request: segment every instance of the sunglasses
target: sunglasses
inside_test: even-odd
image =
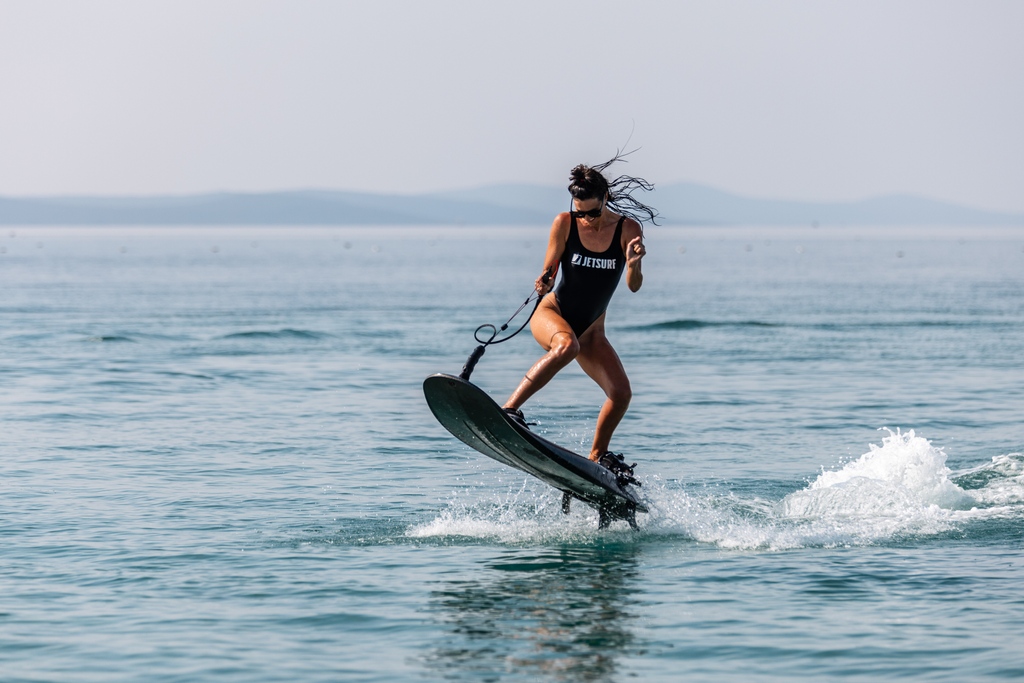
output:
[[[570,206],[570,213],[572,217],[577,219],[584,218],[589,218],[593,219],[598,218],[602,215],[603,207],[600,207],[585,211],[579,211],[573,210]]]

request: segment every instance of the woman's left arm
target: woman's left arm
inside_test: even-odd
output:
[[[632,292],[638,291],[643,284],[643,276],[641,266],[641,260],[646,253],[646,249],[643,243],[642,229],[638,223],[631,219],[627,219],[623,226],[622,240],[625,244],[623,251],[626,257],[626,284]]]

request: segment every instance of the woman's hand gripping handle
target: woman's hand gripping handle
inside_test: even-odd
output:
[[[554,276],[557,272],[557,264],[545,269],[543,273],[535,280],[535,291],[542,297],[550,291],[553,286]]]

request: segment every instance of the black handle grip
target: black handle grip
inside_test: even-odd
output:
[[[468,381],[477,363],[484,353],[486,348],[484,344],[476,347],[469,357],[460,374],[460,378],[463,380]]]

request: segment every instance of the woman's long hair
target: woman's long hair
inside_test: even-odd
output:
[[[607,197],[607,205],[620,214],[629,217],[642,225],[646,220],[655,225],[658,214],[656,210],[634,198],[631,193],[639,189],[648,192],[654,190],[654,185],[643,179],[626,175],[622,175],[609,182],[602,172],[616,162],[621,161],[631,152],[623,153],[617,152],[615,156],[607,161],[594,166],[580,164],[572,169],[568,189],[572,197],[578,200]]]

